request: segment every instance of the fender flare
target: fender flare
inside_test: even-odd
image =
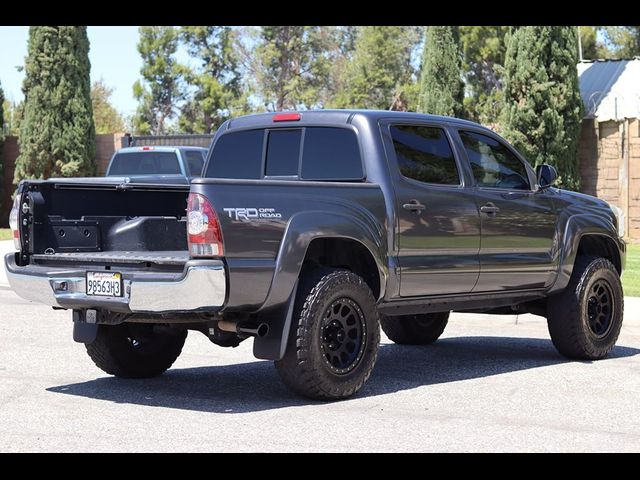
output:
[[[582,238],[586,236],[597,235],[604,236],[612,240],[619,250],[619,243],[615,226],[609,219],[593,214],[587,213],[573,215],[567,220],[561,242],[561,258],[557,277],[555,282],[549,289],[550,294],[557,293],[564,289],[568,284],[572,274],[580,243]]]
[[[380,292],[378,300],[384,296],[388,275],[388,269],[384,261],[386,248],[386,238],[382,226],[376,229],[376,223],[368,219],[337,212],[315,211],[306,211],[295,215],[290,219],[278,252],[275,269],[270,288],[264,303],[257,313],[260,322],[267,322],[270,328],[266,337],[255,337],[254,342],[254,356],[261,359],[278,360],[284,356],[290,329],[297,290],[297,283],[309,245],[316,238],[345,238],[361,243],[371,254],[377,266],[380,283]]]

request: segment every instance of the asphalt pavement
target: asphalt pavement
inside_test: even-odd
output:
[[[2,265],[0,268],[0,287],[4,286],[8,286],[8,283],[6,275],[6,270],[4,266],[4,256],[8,253],[15,251],[13,245],[12,239],[7,241],[0,241],[0,258]]]
[[[81,344],[71,341],[71,314],[21,300],[6,287],[0,287],[0,452],[31,451],[77,452],[92,451],[205,451],[209,452],[300,451],[640,451],[640,299],[627,299],[625,321],[618,344],[609,359],[597,362],[570,362],[559,356],[549,340],[544,319],[530,315],[510,316],[454,314],[441,340],[430,347],[395,346],[383,337],[376,368],[369,382],[353,399],[331,403],[314,402],[294,396],[280,383],[272,364],[252,358],[250,340],[231,350],[214,346],[199,332],[190,333],[181,357],[164,376],[147,380],[124,380],[108,376],[93,365]]]

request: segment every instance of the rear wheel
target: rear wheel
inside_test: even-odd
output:
[[[614,346],[620,333],[623,317],[623,293],[619,275],[614,265],[607,259],[595,257],[579,257],[576,261],[570,282],[563,292],[550,298],[548,302],[547,313],[548,327],[552,341],[560,353],[570,358],[592,360],[604,358]]]
[[[398,316],[390,317],[384,317],[380,320],[382,329],[390,340],[397,344],[410,345],[423,345],[430,344],[436,341],[443,332],[448,322],[449,312],[440,312],[436,313]]]
[[[187,330],[165,331],[160,331],[152,324],[123,323],[118,325],[99,325],[96,339],[90,344],[86,344],[87,353],[97,366],[108,374],[126,378],[146,378],[160,375],[171,366],[180,354],[186,339]]]
[[[275,362],[276,369],[284,383],[295,392],[314,399],[335,400],[349,397],[359,390],[369,377],[376,361],[379,339],[379,318],[372,292],[362,278],[348,270],[318,269],[304,274],[301,278],[297,296],[291,332],[285,355],[281,360]]]

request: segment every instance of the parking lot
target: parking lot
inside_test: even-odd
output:
[[[253,359],[250,340],[233,350],[214,346],[200,333],[190,333],[181,357],[167,374],[151,380],[122,380],[107,376],[91,364],[83,345],[72,342],[70,313],[23,301],[6,287],[0,287],[0,451],[489,451],[640,451],[640,313],[640,299],[627,299],[625,321],[618,345],[609,359],[598,362],[568,362],[558,355],[550,342],[543,319],[529,315],[513,316],[454,315],[441,341],[430,347],[397,347],[383,337],[377,365],[370,380],[356,397],[339,403],[319,403],[295,397],[281,385],[271,363]]]

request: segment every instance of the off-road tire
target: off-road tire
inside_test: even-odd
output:
[[[607,259],[593,256],[583,256],[577,258],[570,281],[565,290],[549,299],[547,306],[548,328],[553,344],[561,354],[572,359],[591,360],[601,359],[607,356],[614,346],[619,335],[623,319],[623,293],[619,274],[614,265]],[[608,308],[613,309],[607,325],[598,319],[607,318]],[[603,332],[598,334],[598,324]],[[598,299],[605,298],[603,303]],[[603,292],[600,296],[598,291]]]
[[[86,345],[86,349],[89,356],[98,368],[109,374],[125,378],[146,378],[158,376],[167,370],[179,356],[187,336],[187,330],[178,330],[174,333],[154,332],[152,324],[131,324],[123,323],[118,325],[99,325],[96,339],[91,343]]]
[[[389,317],[383,316],[381,319],[381,328],[390,340],[397,344],[406,345],[426,345],[434,343],[442,334],[448,322],[449,316],[449,312],[440,312],[435,313],[412,315],[408,315]]]
[[[285,355],[281,360],[275,362],[276,369],[285,385],[298,394],[317,400],[337,400],[346,398],[356,393],[368,379],[375,365],[380,337],[379,326],[379,316],[371,290],[361,277],[347,270],[319,268],[303,272],[300,279],[294,309],[290,334]],[[356,337],[360,340],[352,352],[343,351],[344,355],[354,359],[343,368],[330,349],[333,344],[329,340],[333,323],[339,320],[344,322],[343,336],[348,344],[350,338]],[[330,320],[334,315],[346,315],[345,319]],[[355,325],[359,325],[359,334],[354,334]],[[339,331],[333,336],[340,339]]]

